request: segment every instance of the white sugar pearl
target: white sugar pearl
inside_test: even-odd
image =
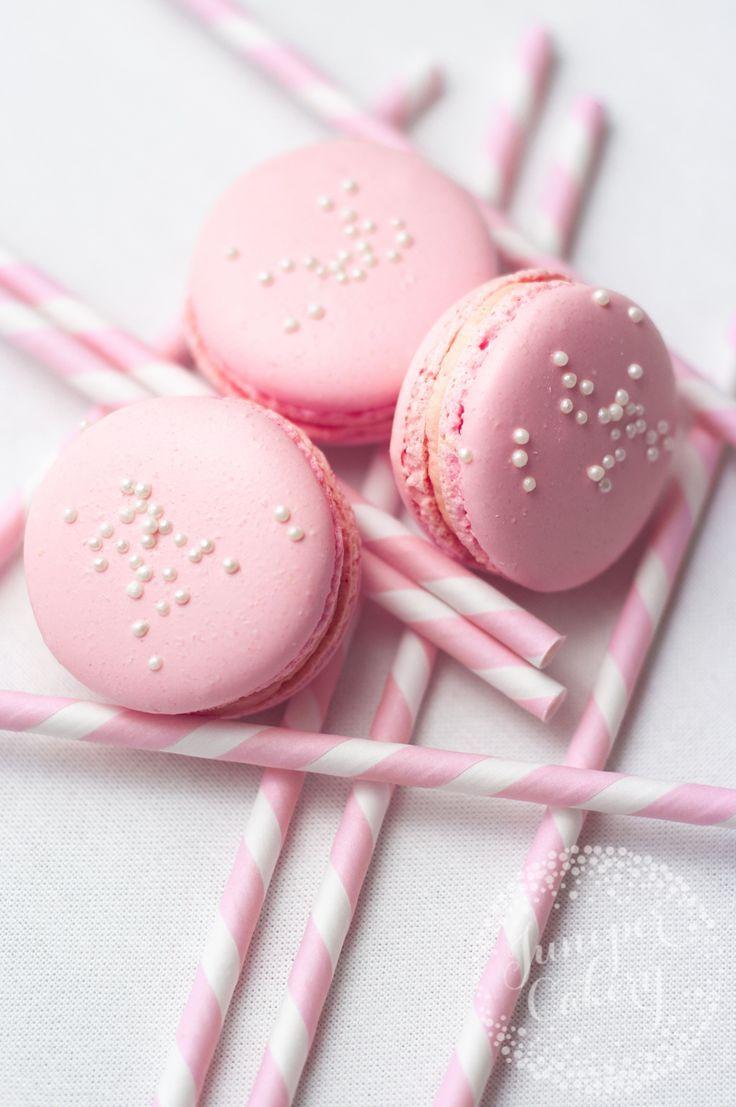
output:
[[[647,428],[647,422],[641,418],[636,420],[635,426],[638,434],[644,434]]]
[[[610,297],[607,291],[603,289],[598,289],[593,292],[592,297],[594,303],[599,306],[606,307],[610,302]]]
[[[208,538],[204,538],[199,540],[199,546],[203,553],[207,554],[211,554],[214,550],[214,544],[212,540]]]
[[[294,270],[295,266],[294,260],[288,257],[285,257],[280,260],[279,265],[283,272],[290,272]]]
[[[108,561],[103,557],[98,557],[93,560],[93,566],[96,572],[103,572],[107,570],[108,566]]]
[[[143,498],[137,498],[134,504],[134,509],[136,513],[142,514],[146,512],[147,508],[147,501]]]
[[[288,507],[282,504],[279,504],[274,507],[273,513],[276,520],[280,523],[284,523],[289,520],[291,513]]]
[[[601,465],[594,464],[588,467],[586,471],[589,478],[593,481],[597,482],[602,480],[605,474],[605,471]]]
[[[179,547],[185,546],[188,540],[187,535],[181,532],[177,532],[174,536],[173,540],[175,545]]]
[[[144,564],[137,568],[136,573],[136,577],[143,582],[147,582],[151,580],[153,576],[153,569],[149,566]]]
[[[656,447],[652,446],[647,449],[647,458],[651,463],[657,460],[659,456],[659,451]]]
[[[472,450],[467,447],[463,446],[458,449],[458,457],[460,461],[464,464],[470,464],[473,459],[473,455]]]
[[[386,254],[387,259],[392,262],[398,262],[401,260],[401,256],[400,252],[394,249],[389,249]]]
[[[357,232],[357,227],[353,224],[349,224],[344,227],[343,233],[348,237],[354,237]]]
[[[669,432],[669,424],[666,420],[662,420],[657,423],[657,430],[660,434],[665,435]]]
[[[238,572],[240,567],[239,562],[235,559],[231,557],[226,557],[223,562],[223,569],[229,574],[233,574]]]
[[[346,250],[342,249],[337,252],[337,257],[338,261],[333,264],[339,267],[339,263],[343,263],[347,261],[351,258],[351,253]]]
[[[315,270],[318,265],[318,259],[315,257],[310,255],[303,258],[303,263],[306,269],[311,270]]]
[[[162,668],[163,664],[163,658],[159,655],[154,655],[149,658],[148,665],[149,669],[154,672],[158,671]]]
[[[632,305],[628,308],[627,312],[629,319],[635,323],[641,322],[643,318],[643,312],[639,307]]]
[[[149,516],[142,522],[142,529],[144,534],[151,535],[156,534],[159,528],[158,520],[154,516]]]
[[[370,233],[376,230],[376,224],[374,220],[370,219],[365,219],[362,224],[362,228],[365,232]]]
[[[190,600],[190,594],[187,590],[183,589],[178,589],[174,594],[174,598],[175,602],[179,605],[186,605]]]
[[[76,509],[72,507],[66,507],[63,512],[63,518],[66,523],[70,524],[75,523],[78,517],[78,513]]]
[[[364,263],[368,266],[372,268],[378,265],[378,260],[373,253],[366,252],[363,259]]]
[[[552,361],[555,366],[560,367],[564,367],[568,364],[569,358],[568,354],[564,351],[558,350],[552,353]]]
[[[134,481],[130,478],[124,478],[120,483],[120,490],[123,494],[128,495],[133,494],[135,485],[134,486]]]
[[[612,421],[617,422],[623,418],[624,412],[620,404],[616,403],[609,404],[609,414]]]
[[[511,460],[513,465],[518,468],[524,468],[528,463],[528,455],[526,451],[522,449],[514,451],[511,456]]]
[[[142,499],[148,499],[151,494],[151,485],[145,482],[138,482],[135,486],[135,492],[136,496]]]
[[[152,534],[143,534],[140,540],[141,545],[146,549],[153,549],[156,545],[156,536]]]
[[[113,536],[114,530],[112,524],[106,521],[101,524],[98,529],[99,534],[104,538],[109,538]]]
[[[352,223],[356,221],[358,217],[358,213],[354,209],[348,208],[342,209],[341,216],[342,220],[346,223]]]
[[[289,539],[292,541],[297,542],[301,541],[304,537],[304,531],[300,526],[292,525],[287,531]]]
[[[142,557],[137,553],[132,555],[129,559],[129,564],[131,568],[135,570],[143,564]]]
[[[669,452],[673,451],[675,443],[673,438],[669,437],[664,437],[662,444],[665,450]]]
[[[519,445],[526,445],[529,441],[530,436],[528,430],[521,427],[519,427],[514,430],[512,435],[513,441]]]
[[[93,536],[87,540],[87,546],[91,549],[96,551],[102,549],[102,540],[97,536]]]
[[[284,332],[288,334],[294,333],[299,330],[299,322],[295,317],[289,316],[284,320],[283,327]]]
[[[121,554],[127,553],[130,547],[129,542],[121,538],[116,541],[115,546],[117,551]]]
[[[626,451],[622,447],[618,447],[614,452],[615,460],[620,463],[624,461],[626,457]]]
[[[618,389],[615,394],[615,399],[617,403],[624,407],[628,404],[629,400],[629,393],[624,389]]]
[[[405,224],[405,220],[402,218],[394,216],[395,217],[391,217],[389,221],[391,226],[397,228],[402,228]]]
[[[396,244],[402,247],[411,247],[413,244],[413,237],[406,231],[402,229],[395,237]]]
[[[610,492],[613,486],[611,480],[608,478],[603,478],[598,485],[599,491],[604,494]]]
[[[172,524],[169,520],[165,518],[161,518],[159,521],[159,533],[163,535],[170,533],[172,529]]]
[[[269,271],[264,270],[257,273],[257,280],[262,286],[266,287],[272,285],[274,280],[273,274]]]
[[[170,606],[168,602],[164,600],[160,600],[155,603],[155,608],[157,612],[160,616],[167,616],[170,612]]]
[[[619,428],[615,428],[610,431],[610,436],[611,440],[616,441],[620,440],[621,436],[621,431]]]
[[[636,414],[637,410],[637,406],[635,403],[631,402],[626,405],[626,415],[632,416]]]
[[[351,271],[351,275],[353,279],[360,281],[365,280],[367,275],[364,269],[357,267]]]
[[[562,377],[562,382],[564,386],[569,389],[574,388],[577,383],[577,375],[571,372],[567,372]]]
[[[627,437],[632,439],[636,436],[637,432],[635,424],[629,423],[625,427]]]
[[[603,467],[608,470],[614,467],[615,463],[615,459],[613,455],[608,454],[603,457],[602,462]]]
[[[348,178],[342,181],[341,186],[343,190],[348,193],[354,193],[358,191],[358,184],[356,180],[352,178]]]
[[[225,248],[225,257],[229,260],[237,260],[240,256],[240,252],[238,248],[232,245]]]
[[[172,567],[165,567],[162,572],[162,576],[164,580],[168,582],[172,582],[176,580],[178,575],[176,569]]]
[[[187,553],[187,556],[190,562],[197,563],[201,561],[203,555],[202,550],[198,547],[191,547]]]
[[[657,443],[658,437],[657,431],[652,429],[646,432],[645,440],[648,445],[653,445]]]
[[[132,624],[131,629],[134,636],[138,638],[144,637],[150,629],[150,624],[144,620],[137,620]]]
[[[642,416],[645,414],[645,406],[639,402],[636,406],[637,415]]]
[[[523,489],[527,494],[534,491],[536,487],[536,481],[534,477],[529,476],[523,479],[522,485]]]
[[[126,592],[129,597],[135,599],[139,599],[143,594],[143,587],[141,583],[137,581],[131,581],[126,587]]]
[[[570,414],[573,410],[574,407],[572,399],[566,398],[561,400],[559,405],[560,411],[564,414]]]
[[[128,524],[132,523],[135,517],[136,513],[134,508],[125,507],[120,509],[119,514],[119,518],[124,524]]]
[[[325,310],[322,305],[314,303],[310,303],[307,308],[307,314],[313,319],[318,320],[323,318],[325,314]]]
[[[610,422],[611,416],[608,408],[603,408],[603,407],[598,410],[597,417],[599,422],[604,425]]]
[[[329,275],[328,271],[324,265],[318,265],[314,272],[319,278],[324,279],[328,277]]]
[[[577,424],[582,426],[586,424],[588,420],[588,416],[586,412],[582,410],[577,410],[575,417]]]
[[[637,363],[633,363],[628,366],[627,373],[630,379],[635,380],[639,380],[643,375],[643,368]]]
[[[320,209],[327,212],[332,211],[334,207],[334,202],[327,195],[320,195],[317,199],[317,204]]]
[[[335,277],[336,281],[341,284],[347,282],[349,278],[347,274],[344,270],[341,269],[337,271]]]
[[[585,396],[591,395],[594,391],[594,384],[591,380],[587,379],[583,379],[579,384],[579,389],[581,393]]]
[[[160,504],[154,502],[150,502],[147,509],[149,515],[158,518],[163,515],[164,509]]]
[[[361,239],[355,242],[355,248],[360,252],[370,251],[372,248],[366,240]]]

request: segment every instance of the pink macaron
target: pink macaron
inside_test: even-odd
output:
[[[586,286],[554,273],[533,271],[510,274],[476,289],[448,311],[430,331],[413,360],[398,403],[391,444],[393,467],[406,504],[433,540],[449,554],[532,589],[546,592],[573,588],[600,574],[620,556],[644,525],[665,485],[675,442],[676,398],[671,361],[658,330],[640,308],[620,294]]]
[[[34,496],[26,529],[25,566],[31,602],[42,636],[57,659],[77,678],[107,700],[150,713],[212,712],[236,716],[278,703],[306,684],[333,656],[351,615],[359,586],[359,544],[354,519],[323,456],[301,432],[274,413],[243,400],[196,397],[152,399],[115,412],[84,431],[61,453]]]
[[[220,391],[252,398],[293,420],[319,442],[354,443],[388,439],[399,387],[417,345],[436,317],[465,292],[499,273],[496,255],[479,209],[468,193],[415,155],[355,139],[326,142],[277,157],[239,179],[219,201],[202,231],[195,252],[186,317],[187,338],[198,365]]]

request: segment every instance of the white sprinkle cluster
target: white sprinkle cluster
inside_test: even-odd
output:
[[[402,261],[403,253],[414,245],[414,238],[404,217],[394,216],[388,220],[388,238],[382,237],[373,238],[380,230],[378,222],[369,215],[364,215],[354,206],[338,207],[334,196],[325,193],[317,196],[315,205],[325,214],[335,214],[337,221],[336,231],[349,240],[350,249],[339,248],[332,257],[322,259],[314,253],[307,253],[300,263],[306,270],[320,280],[334,279],[338,285],[366,282],[370,270],[378,265],[383,257],[391,263]],[[282,332],[291,336],[299,331],[305,319],[320,322],[328,312],[324,304],[315,299],[283,319]],[[262,288],[270,288],[280,276],[295,272],[300,266],[292,256],[285,256],[270,266],[257,272],[255,278]],[[337,190],[352,198],[360,192],[359,182],[352,177],[337,182]],[[232,247],[225,250],[225,256],[230,260],[240,255],[236,248]]]

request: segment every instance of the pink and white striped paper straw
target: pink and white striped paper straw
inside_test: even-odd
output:
[[[153,1107],[189,1107],[198,1101],[255,928],[303,786],[304,774],[268,767],[264,772],[208,937],[158,1087]],[[344,648],[312,683],[289,702],[284,715],[284,726],[318,730],[322,728],[345,655]]]
[[[566,689],[550,677],[532,666],[471,623],[459,619],[454,610],[369,551],[364,549],[362,559],[364,591],[370,599],[433,644],[459,661],[482,680],[502,693],[529,713],[543,721],[551,719],[564,700]]]
[[[400,520],[367,501],[344,483],[343,490],[350,500],[365,548],[390,565],[537,668],[545,668],[564,641],[564,636],[518,605],[487,580],[481,578],[445,554],[422,536],[414,533]]]
[[[675,821],[700,826],[736,827],[736,790],[694,783],[677,783],[566,764],[525,762],[434,747],[397,745],[395,741],[382,741],[190,716],[153,716],[94,702],[0,690],[0,729],[115,747],[147,750],[363,781],[544,805]],[[607,726],[602,711],[619,712],[609,679],[620,684],[624,678],[616,668],[616,675],[604,674],[597,686],[598,705],[587,712],[590,728]],[[555,810],[553,822],[559,839],[561,826],[580,826],[580,818]],[[648,618],[638,597],[626,605],[633,618]]]
[[[736,402],[711,382],[705,378],[683,359],[673,353],[673,362],[678,378],[678,392],[686,404],[704,427],[736,448]],[[734,333],[731,337],[732,348],[736,351],[736,324],[734,324]]]
[[[17,297],[0,288],[0,335],[17,349],[44,363],[91,402],[114,408],[149,397],[150,393],[134,380],[112,370],[100,357],[86,349],[36,309],[24,303]]]
[[[19,489],[12,493],[0,506],[0,575],[6,570],[17,554],[22,544],[28,505],[26,495]]]
[[[186,8],[202,20],[212,34],[237,54],[264,71],[271,77],[288,89],[293,98],[313,114],[338,130],[394,146],[404,146],[405,142],[397,130],[361,108],[353,98],[339,90],[310,63],[274,35],[246,9],[232,0],[177,0],[180,6]]]
[[[658,517],[612,635],[594,689],[567,752],[565,765],[588,770],[603,769],[614,743],[704,507],[720,453],[718,443],[706,432],[695,428],[688,437],[678,478]],[[557,805],[546,812],[523,865],[523,883],[529,886],[504,923],[477,987],[472,1004],[436,1099],[435,1107],[470,1107],[479,1103],[501,1046],[495,1026],[509,1020],[531,968],[533,955],[549,917],[562,875],[558,874],[549,886],[532,893],[531,874],[542,859],[569,849],[576,843],[585,817],[565,804],[562,811]],[[678,791],[659,792],[653,784],[647,796],[646,786],[641,796],[652,814],[673,800]],[[606,793],[615,806],[618,783],[602,795],[602,810],[614,809],[606,805]]]
[[[444,89],[444,79],[441,69],[434,60],[419,56],[384,90],[374,103],[371,114],[402,130],[407,129],[437,101]]]
[[[605,116],[602,104],[592,97],[584,96],[576,99],[560,127],[553,161],[548,170],[538,205],[534,237],[541,249],[553,254],[565,255],[580,214],[598,157],[605,129]]]
[[[303,786],[304,774],[268,767],[264,773],[212,927],[159,1084],[154,1107],[188,1107],[199,1098],[244,961]],[[288,703],[284,715],[284,726],[300,730],[322,730],[355,626],[355,618],[337,655],[324,672]],[[367,468],[363,484],[364,491],[389,511],[398,507],[398,494],[393,480],[387,481],[388,457],[378,448]]]
[[[544,96],[552,60],[552,42],[548,31],[542,27],[534,27],[522,39],[517,54],[507,72],[502,98],[495,107],[491,118],[486,146],[489,177],[487,191],[489,202],[500,209],[508,204],[528,138]]]
[[[131,399],[141,398],[146,391],[169,395],[209,394],[211,390],[203,380],[174,363],[165,360],[139,340],[115,326],[36,267],[22,261],[4,245],[0,247],[0,285],[33,307],[57,328],[56,343],[63,343],[63,335],[73,336],[87,350],[108,362],[138,386],[138,394],[132,394]],[[22,314],[16,307],[15,314],[16,325],[22,321]],[[77,373],[72,365],[67,372]],[[5,310],[11,312],[7,303]]]
[[[248,1101],[251,1107],[281,1107],[292,1102],[309,1053],[334,974],[393,793],[394,785],[362,782],[353,786],[333,841],[328,864],[288,979],[287,992],[270,1037]],[[423,697],[428,687],[435,654],[434,648],[410,631],[403,632],[370,732],[373,738],[390,742],[409,743]]]

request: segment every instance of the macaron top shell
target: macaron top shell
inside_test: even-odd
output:
[[[246,704],[248,697],[282,680],[314,652],[333,618],[343,563],[343,548],[318,463],[300,443],[301,435],[278,417],[245,401],[210,398],[172,398],[142,402],[110,415],[86,430],[63,451],[36,493],[27,524],[25,558],[29,594],[43,637],[55,656],[80,680],[111,701],[144,711],[178,713]]]
[[[674,445],[676,398],[670,358],[656,328],[640,308],[625,297],[546,273],[522,273],[500,279],[469,295],[438,324],[421,349],[407,379],[398,410],[393,445],[394,462],[407,501],[434,538],[449,551],[534,590],[553,591],[574,587],[601,573],[619,557],[646,522],[666,480]],[[433,425],[426,411],[438,408]]]
[[[496,256],[484,222],[472,197],[416,155],[357,140],[341,140],[315,145],[277,157],[239,179],[218,202],[199,239],[193,263],[188,314],[190,340],[199,364],[221,387],[256,398],[298,422],[317,437],[340,440],[388,436],[393,409],[403,376],[421,337],[438,315],[467,290],[497,274]]]

